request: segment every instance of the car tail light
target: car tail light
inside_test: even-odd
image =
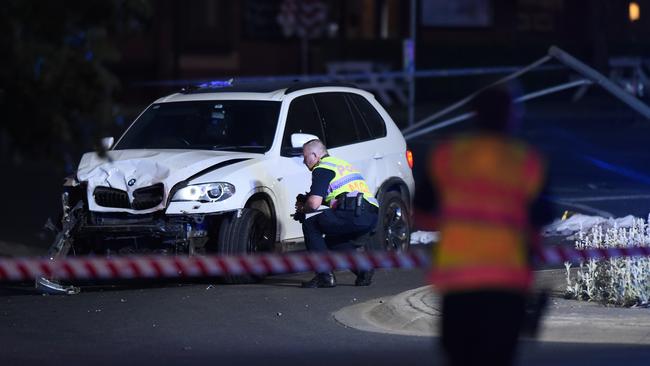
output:
[[[405,155],[406,153],[406,158],[408,165],[412,170],[414,162],[413,159],[413,154],[411,150],[407,149]]]

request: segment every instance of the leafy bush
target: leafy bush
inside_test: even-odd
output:
[[[571,262],[564,263],[567,270],[567,295],[572,298],[620,306],[648,306],[650,295],[650,257],[620,257],[605,259],[591,259],[580,262],[575,281],[572,281],[570,274]],[[630,227],[619,227],[615,225],[598,225],[593,227],[585,234],[582,230],[578,233],[575,245],[577,249],[616,248],[642,246],[650,246],[650,216],[649,222],[636,218]]]
[[[2,123],[0,127],[0,159],[4,155],[21,156],[32,158],[50,158],[67,153],[79,153],[87,151],[114,122],[114,94],[121,84],[111,69],[120,59],[119,44],[120,39],[138,33],[148,19],[150,10],[147,0],[56,1],[6,0],[0,7],[0,48],[3,52],[0,62],[0,109],[2,113]]]

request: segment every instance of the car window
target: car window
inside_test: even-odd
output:
[[[351,99],[355,94],[346,93],[346,102],[349,110],[353,118],[354,123],[354,127],[359,141],[365,141],[373,139],[370,130],[360,112],[358,107],[355,105]]]
[[[353,118],[348,104],[343,93],[319,93],[314,96],[318,110],[325,132],[325,142],[328,147],[332,148],[344,145],[355,143],[359,141],[355,127]]]
[[[280,109],[280,102],[264,101],[221,100],[217,101],[201,101],[162,103],[151,106],[134,124],[125,134],[116,146],[116,150],[129,149],[192,149],[264,152],[270,149],[273,141]]]
[[[358,109],[371,133],[372,137],[375,138],[386,137],[386,128],[384,120],[374,107],[369,103],[367,99],[360,95],[356,94],[350,94],[350,98]]]
[[[315,135],[321,139],[324,139],[324,133],[312,95],[306,95],[294,99],[291,103],[289,107],[282,146],[282,150],[284,151],[292,148],[291,143],[291,134],[296,133],[302,133]]]

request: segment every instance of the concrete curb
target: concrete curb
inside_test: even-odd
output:
[[[404,292],[392,297],[381,298],[343,308],[333,314],[336,321],[346,326],[365,331],[414,336],[434,336],[437,332],[437,322],[440,317],[433,309],[428,309],[422,297],[431,293],[429,285]]]
[[[597,304],[552,297],[542,324],[537,340],[548,342],[613,343],[628,344],[650,344],[650,309],[638,308],[621,308],[607,307]],[[344,308],[333,314],[335,319],[342,324],[359,330],[393,334],[430,337],[438,335],[440,316],[439,299],[428,285],[401,293],[395,296],[377,299]],[[561,278],[565,282],[566,276],[564,269],[538,272],[537,286],[550,289],[552,295],[556,296],[564,292],[565,283],[557,281]]]

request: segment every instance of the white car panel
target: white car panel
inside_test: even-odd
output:
[[[310,190],[311,174],[302,162],[302,156],[288,157],[280,155],[282,139],[290,103],[296,98],[304,95],[328,92],[354,93],[363,96],[379,112],[386,125],[386,137],[376,139],[330,149],[330,154],[350,162],[361,171],[373,192],[377,192],[382,183],[393,177],[399,178],[407,187],[412,197],[414,185],[411,171],[406,162],[405,156],[406,144],[399,130],[387,113],[370,93],[354,88],[334,86],[323,87],[314,87],[285,94],[285,89],[266,93],[236,92],[203,93],[189,94],[178,93],[159,99],[154,103],[213,100],[267,100],[281,102],[276,132],[271,148],[264,154],[200,150],[164,149],[112,150],[107,152],[110,159],[101,158],[95,153],[87,153],[82,157],[77,174],[77,179],[88,184],[87,193],[88,210],[95,212],[122,212],[138,215],[164,210],[165,215],[222,214],[243,208],[255,193],[264,193],[270,197],[275,212],[278,240],[283,241],[299,240],[302,236],[301,224],[289,217],[294,211],[295,196]],[[134,190],[162,182],[164,186],[164,198],[158,206],[143,210],[99,206],[94,200],[93,193],[96,187],[104,186],[126,191],[132,201]],[[235,192],[233,196],[218,202],[171,202],[170,195],[177,184],[194,184],[226,182],[235,186]]]

